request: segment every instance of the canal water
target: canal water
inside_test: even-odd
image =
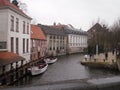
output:
[[[85,55],[79,54],[74,54],[72,55],[62,56],[58,57],[58,61],[56,63],[49,65],[47,71],[41,75],[40,75],[33,77],[27,77],[27,80],[26,78],[22,80],[21,81],[16,83],[15,85],[21,86],[22,85],[26,86],[31,85],[29,86],[35,85],[48,84],[54,82],[70,80],[85,79],[101,78],[116,76],[119,76],[120,74],[120,73],[113,71],[103,69],[99,69],[89,68],[84,66],[80,64],[80,61],[83,60],[84,56]]]

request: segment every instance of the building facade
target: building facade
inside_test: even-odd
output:
[[[31,60],[35,60],[40,59],[40,58],[45,57],[46,51],[46,38],[44,34],[44,33],[39,26],[35,25],[31,25]]]
[[[66,30],[67,38],[68,36],[67,45],[67,52],[68,54],[73,53],[84,52],[84,49],[87,48],[88,44],[87,46],[87,34],[86,33],[82,31],[70,30]]]
[[[66,53],[69,54],[73,53],[84,52],[84,49],[87,48],[88,45],[87,44],[88,37],[86,32],[81,30],[75,29],[72,25],[68,24],[70,25],[66,25],[58,24],[57,26],[55,23],[53,27],[59,29],[64,30],[64,32],[67,38],[66,43]]]
[[[30,28],[31,18],[28,16],[23,12],[19,8],[19,7],[10,2],[8,1],[10,0],[0,0],[0,52],[4,51],[9,52],[15,53],[24,58],[26,59],[23,61],[23,65],[24,64],[30,61]],[[21,62],[17,62],[18,64],[19,66]],[[14,63],[13,66],[15,67]],[[9,66],[8,68],[10,68]]]
[[[53,27],[45,25],[40,25],[39,23],[39,27],[41,27],[41,28],[45,34],[47,39],[47,46],[46,53],[49,54],[53,54],[55,56],[61,55],[65,55],[66,53],[66,42],[67,38],[63,30],[53,28]]]

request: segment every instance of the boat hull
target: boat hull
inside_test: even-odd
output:
[[[43,73],[47,70],[48,64],[43,68],[39,68],[39,66],[34,66],[30,68],[27,69],[30,71],[30,72],[32,76],[38,75]]]
[[[57,58],[55,58],[51,60],[50,58],[47,58],[43,60],[48,64],[51,64],[56,62],[57,60]]]

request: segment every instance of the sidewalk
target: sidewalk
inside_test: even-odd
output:
[[[93,58],[97,60],[96,61],[100,62],[104,62],[104,59],[106,63],[107,62],[112,63],[113,61],[116,62],[116,54],[113,55],[112,52],[108,52],[108,58],[109,59],[105,60],[105,54],[104,53],[97,55],[92,56],[95,57]]]
[[[116,61],[116,57],[115,53],[114,55],[110,52],[108,52],[108,57],[107,61],[105,58],[105,54],[104,53],[100,53],[102,54],[92,56],[90,60],[90,58],[85,59],[85,57],[81,62],[81,64],[84,65],[91,67],[98,68],[103,68],[110,69],[117,70],[118,68]]]
[[[85,59],[82,61],[86,62],[90,62],[91,60],[91,62],[96,60],[96,62],[107,62],[111,63],[116,62],[116,54],[113,55],[112,52],[108,52],[108,58],[109,59],[105,60],[105,54],[104,53],[100,53],[102,54],[92,56],[90,60],[89,57],[86,61]]]

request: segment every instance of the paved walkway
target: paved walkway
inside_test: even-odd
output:
[[[98,55],[95,55],[91,57],[91,60],[89,59],[88,58],[86,62],[89,61],[95,61],[96,59],[96,62],[108,62],[109,63],[116,62],[116,54],[113,55],[112,52],[108,52],[108,59],[106,61],[105,56],[105,55],[106,54],[102,53]],[[84,60],[85,62],[85,59]]]

